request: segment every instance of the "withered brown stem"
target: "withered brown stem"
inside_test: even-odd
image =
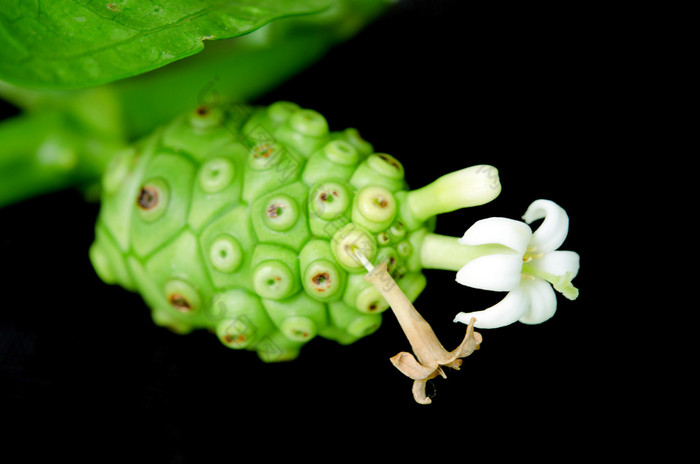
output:
[[[413,388],[414,399],[421,404],[429,404],[433,401],[426,396],[425,389],[427,381],[438,376],[446,377],[443,366],[459,369],[462,363],[462,358],[468,356],[479,348],[482,338],[480,334],[474,331],[475,318],[472,318],[467,328],[465,337],[457,348],[450,352],[443,347],[429,323],[424,319],[387,271],[387,264],[383,262],[375,267],[367,266],[369,272],[364,278],[376,287],[388,302],[402,329],[409,340],[413,353],[401,352],[390,359],[396,368],[414,381]]]

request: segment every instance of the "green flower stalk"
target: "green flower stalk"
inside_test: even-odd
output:
[[[425,233],[420,239],[420,259],[423,267],[427,269],[436,269],[458,271],[467,263],[479,257],[494,254],[510,251],[506,246],[499,244],[467,245],[461,242],[458,237],[453,237],[432,233]]]

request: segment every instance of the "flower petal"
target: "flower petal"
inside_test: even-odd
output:
[[[405,352],[401,352],[391,358],[390,359],[394,366],[405,375],[414,380],[433,378],[431,377],[435,372],[437,368],[432,368],[426,367],[419,363],[416,359],[413,354]]]
[[[523,217],[526,223],[530,224],[539,219],[545,219],[536,231],[534,231],[530,244],[530,249],[546,253],[555,250],[560,247],[568,234],[569,220],[565,210],[555,203],[549,200],[540,199],[533,202],[528,208]]]
[[[541,257],[533,260],[528,263],[528,266],[535,269],[544,271],[547,273],[558,276],[562,276],[567,272],[571,273],[572,278],[576,276],[580,267],[580,256],[575,252],[571,251],[557,250],[545,254]]]
[[[546,281],[541,279],[524,280],[520,288],[527,296],[530,303],[528,308],[519,320],[522,324],[539,324],[551,318],[556,311],[557,305],[556,295],[550,284]]]
[[[488,255],[473,259],[466,264],[457,272],[456,281],[463,285],[475,288],[496,291],[509,291],[519,287],[523,262],[521,255],[495,255]]]
[[[459,242],[466,245],[502,244],[514,250],[522,255],[526,250],[532,236],[532,232],[529,226],[523,222],[501,217],[493,217],[476,221],[465,233]]]
[[[497,328],[512,324],[517,321],[527,312],[530,305],[529,296],[521,287],[508,293],[505,298],[495,305],[482,311],[477,311],[468,313],[462,312],[456,315],[454,322],[460,322],[468,324],[471,318],[476,318],[475,327],[484,329]]]
[[[427,380],[423,379],[418,379],[413,382],[412,391],[415,401],[420,404],[432,404],[432,399],[426,395],[426,384]]]

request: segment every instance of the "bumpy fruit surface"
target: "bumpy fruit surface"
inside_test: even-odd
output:
[[[353,252],[360,252],[373,262],[386,261],[392,275],[409,298],[415,299],[426,286],[414,240],[432,229],[432,225],[407,217],[401,201],[407,190],[402,164],[389,154],[376,153],[355,129],[331,132],[323,115],[288,102],[279,102],[266,107],[203,107],[183,116],[114,158],[104,177],[101,209],[90,257],[101,280],[139,293],[151,310],[154,321],[180,333],[209,328],[226,347],[256,351],[262,360],[270,362],[295,359],[302,346],[318,335],[347,345],[378,330],[388,305],[375,287],[364,280],[365,270]]]

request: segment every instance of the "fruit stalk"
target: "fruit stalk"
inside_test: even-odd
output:
[[[0,125],[0,140],[2,144],[0,151],[0,207],[35,196],[69,187],[86,186],[99,180],[109,160],[119,147],[107,139],[95,140],[86,140],[80,137],[58,113],[47,111],[40,113],[32,113],[13,117]],[[91,145],[90,149],[86,151],[86,145]]]

